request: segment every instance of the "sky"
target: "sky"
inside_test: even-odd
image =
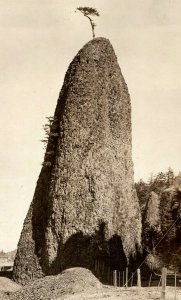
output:
[[[100,17],[96,18],[96,36],[103,36],[110,40],[114,48],[131,96],[132,108],[133,157],[135,177],[135,182],[142,178],[147,181],[151,173],[156,173],[167,170],[170,165],[177,174],[181,169],[181,141],[180,137],[181,119],[181,86],[180,82],[181,74],[181,0],[48,0],[0,0],[0,95],[1,99],[0,136],[0,250],[10,251],[16,248],[20,235],[25,217],[33,196],[44,155],[43,145],[40,140],[44,137],[43,125],[46,121],[46,116],[53,116],[58,97],[68,65],[81,47],[91,39],[91,29],[87,19],[74,10],[79,6],[88,6],[95,7],[100,13]]]

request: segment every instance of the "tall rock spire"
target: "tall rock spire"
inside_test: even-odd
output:
[[[93,267],[97,256],[104,258],[110,255],[111,242],[117,237],[120,243],[117,249],[121,256],[125,259],[134,254],[136,247],[140,245],[141,233],[141,219],[133,179],[133,172],[131,136],[131,109],[129,93],[112,46],[106,38],[96,38],[85,45],[79,52],[69,66],[58,101],[46,151],[43,166],[37,184],[33,200],[25,220],[18,246],[14,269],[14,279],[24,284],[29,280],[49,274],[56,274],[66,267],[77,266]]]

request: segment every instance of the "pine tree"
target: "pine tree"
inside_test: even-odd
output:
[[[81,12],[84,16],[88,18],[90,22],[92,30],[93,40],[95,37],[95,29],[96,25],[94,21],[91,17],[92,16],[99,16],[99,11],[98,13],[97,9],[90,7],[78,7],[77,10]]]

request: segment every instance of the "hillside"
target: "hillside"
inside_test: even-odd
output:
[[[172,272],[176,271],[181,273],[181,261],[180,257],[181,251],[181,242],[180,238],[181,230],[181,184],[181,175],[175,176],[174,175],[173,171],[169,170],[166,174],[160,173],[153,179],[146,183],[142,181],[136,184],[137,191],[142,211],[142,220],[143,230],[142,234],[143,240],[143,247],[146,251],[148,255],[147,261],[150,268],[154,268],[156,270],[160,270],[164,265]]]

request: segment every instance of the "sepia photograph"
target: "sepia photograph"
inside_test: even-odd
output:
[[[181,110],[181,0],[0,0],[0,87],[1,103],[0,138],[0,300],[104,300],[152,300],[156,299],[181,300]]]

